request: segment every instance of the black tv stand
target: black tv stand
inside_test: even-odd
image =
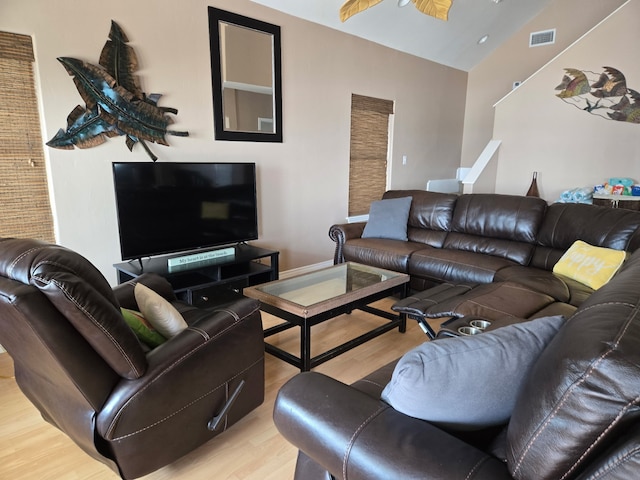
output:
[[[238,244],[232,247],[236,250],[234,255],[225,256],[172,268],[168,268],[168,259],[201,252],[183,252],[170,255],[140,259],[135,263],[131,261],[114,264],[118,275],[118,284],[132,280],[144,273],[156,273],[164,277],[170,282],[177,297],[182,300],[196,306],[203,306],[221,303],[242,293],[242,288],[278,279],[279,252],[245,244]]]

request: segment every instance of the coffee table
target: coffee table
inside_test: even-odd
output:
[[[265,338],[294,327],[300,327],[300,357],[293,355],[265,341],[265,351],[297,367],[302,371],[307,371],[361,344],[397,327],[402,334],[406,331],[406,314],[402,313],[396,314],[372,307],[371,303],[399,292],[403,298],[408,294],[409,275],[350,262],[347,262],[312,272],[243,289],[244,295],[261,301],[262,310],[284,320],[284,323],[265,329],[264,334]],[[384,324],[321,354],[311,358],[311,327],[343,314],[347,314],[356,309],[365,311],[388,320]]]

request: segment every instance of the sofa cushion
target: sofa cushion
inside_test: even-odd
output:
[[[494,277],[494,282],[498,282],[507,281],[520,284],[530,289],[550,296],[560,302],[564,302],[577,307],[595,291],[586,285],[563,275],[558,275],[549,270],[518,265],[516,266],[510,266],[499,270]]]
[[[488,194],[467,194],[461,196],[457,202],[452,222],[452,231],[485,237],[502,239],[530,244],[535,242],[537,233],[543,220],[547,205],[542,198],[510,195]]]
[[[399,198],[378,200],[370,204],[369,218],[362,234],[362,238],[382,238],[407,241],[407,222],[412,201],[412,197],[408,196]]]
[[[571,278],[596,290],[608,282],[615,274],[622,265],[626,258],[626,252],[618,250],[601,247],[592,246],[585,242],[577,240],[573,244],[560,259],[553,268],[553,272]]]
[[[480,283],[488,283],[492,282],[497,271],[506,267],[516,265],[513,261],[495,256],[487,255],[470,251],[465,251],[450,249],[442,249],[428,248],[414,252],[409,260],[409,273],[413,276],[432,279],[438,281]]]
[[[384,193],[382,199],[394,199],[411,196],[412,200],[408,223],[408,227],[423,228],[434,230],[448,231],[451,225],[451,221],[455,207],[458,198],[458,194],[449,194],[419,190],[389,190]]]
[[[350,240],[344,245],[343,254],[345,261],[350,261],[403,273],[408,273],[409,263],[409,259],[412,253],[418,250],[424,249],[426,245],[415,243],[388,239],[368,238],[367,239],[359,238]]]
[[[541,352],[555,335],[564,322],[564,316],[542,318],[511,325],[478,335],[443,339],[425,343],[404,355],[395,368],[391,382],[383,390],[381,398],[397,410],[407,415],[429,421],[453,430],[475,430],[506,423],[510,416],[522,383]]]
[[[536,292],[516,283],[508,282],[480,284],[462,295],[445,300],[430,308],[424,315],[428,318],[438,318],[447,316],[456,317],[478,317],[490,320],[513,321],[520,321],[534,315],[554,302],[553,298],[539,292]]]
[[[585,241],[591,245],[633,252],[637,248],[640,242],[640,213],[636,211],[585,204],[555,203],[548,207],[537,237],[537,246],[531,261],[532,266],[552,271],[553,266],[570,246],[577,240]]]
[[[601,450],[611,444],[630,423],[637,421],[640,392],[640,350],[637,345],[640,334],[640,252],[635,252],[611,281],[591,295],[568,321],[541,355],[527,380],[517,401],[508,429],[507,459],[510,472],[517,479],[544,478],[564,478],[570,476]]]

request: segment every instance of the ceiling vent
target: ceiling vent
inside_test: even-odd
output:
[[[543,31],[533,32],[530,34],[530,38],[529,47],[534,47],[538,46],[549,45],[555,43],[556,29],[552,29]]]

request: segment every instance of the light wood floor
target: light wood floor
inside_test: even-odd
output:
[[[266,386],[264,403],[224,433],[176,462],[143,478],[147,480],[187,479],[192,480],[284,480],[293,478],[297,450],[279,434],[272,421],[272,413],[275,397],[280,387],[299,371],[286,363],[265,354],[265,374]],[[13,369],[9,355],[3,352],[0,356],[0,479],[27,480],[112,480],[120,478],[107,467],[89,457],[61,432],[44,421],[20,391],[12,377]],[[398,357],[411,348],[428,340],[415,321],[408,320],[407,333],[401,334],[396,330],[387,333],[319,366],[314,370],[328,375],[348,384]],[[312,328],[312,353],[315,355],[380,324],[381,319],[360,311],[351,313]],[[298,328],[270,337],[269,341],[293,353],[299,353]],[[278,322],[275,318],[263,313],[263,324],[265,328]],[[377,306],[388,309],[396,299],[391,298],[379,301]]]

